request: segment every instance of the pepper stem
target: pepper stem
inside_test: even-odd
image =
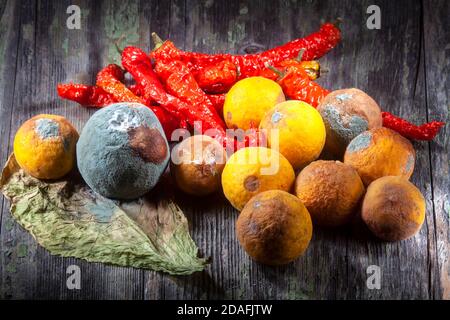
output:
[[[339,17],[338,17],[333,21],[331,22],[333,25],[339,29],[341,24],[343,23],[343,19]]]
[[[299,62],[301,62],[303,56],[306,50],[305,48],[301,48],[295,60]]]
[[[281,78],[284,77],[285,74],[280,70],[270,65],[269,65],[266,67],[275,73]]]
[[[164,42],[159,36],[157,33],[153,32],[152,32],[151,36],[154,44],[155,46],[155,50],[159,48]]]
[[[119,53],[121,55],[122,55],[123,49],[120,49],[120,45],[119,45],[121,41],[125,38],[125,34],[122,34],[115,42],[114,40],[114,45],[116,49]]]

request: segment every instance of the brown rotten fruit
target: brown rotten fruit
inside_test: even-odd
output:
[[[419,190],[410,182],[406,178],[397,176],[386,176],[373,181],[368,188],[362,206],[362,218],[374,235],[381,239],[388,241],[397,241],[409,238],[416,234],[420,230],[425,218],[425,201],[423,196]]]
[[[247,253],[258,262],[269,265],[281,265],[286,264],[294,260],[302,254],[307,248],[312,236],[312,224],[310,216],[306,208],[298,198],[284,191],[278,190],[270,190],[258,194],[252,198],[245,206],[238,218],[236,225],[238,240]]]
[[[202,196],[210,194],[219,190],[221,186],[221,175],[226,162],[226,152],[219,142],[209,136],[201,135],[195,135],[184,140],[175,147],[172,152],[171,171],[176,183],[181,190],[191,195]]]
[[[329,227],[334,227],[342,225],[349,221],[357,209],[365,190],[362,182],[358,174],[354,168],[339,161],[326,161],[320,160],[311,163],[301,171],[296,180],[295,188],[295,192],[311,214],[311,218],[317,225]]]

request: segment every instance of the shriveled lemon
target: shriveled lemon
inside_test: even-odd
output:
[[[225,196],[236,209],[241,210],[250,199],[253,196],[261,192],[269,190],[278,190],[289,191],[294,182],[295,176],[294,170],[286,158],[277,151],[262,147],[251,147],[241,149],[232,155],[226,164],[222,174],[222,185]]]
[[[324,146],[326,137],[326,132],[324,123],[320,114],[317,110],[307,103],[295,100],[290,100],[278,104],[272,109],[265,114],[260,123],[260,129],[266,130],[267,139],[269,147],[277,150],[288,159],[294,169],[301,169],[318,158]]]
[[[14,143],[14,152],[16,160],[22,169],[29,174],[39,179],[55,179],[60,178],[69,172],[73,167],[75,163],[75,154],[76,144],[79,136],[76,130],[68,120],[61,116],[46,114],[41,114],[28,120],[20,127],[15,136]]]
[[[354,138],[347,147],[344,157],[344,163],[348,164],[356,169],[364,184],[367,186],[375,180],[384,176],[401,176],[409,180],[414,170],[415,160],[415,151],[410,141],[391,129],[382,127],[373,129],[363,132]]]
[[[226,96],[223,111],[227,127],[235,129],[238,128],[245,130],[249,129],[252,125],[257,128],[264,114],[275,106],[279,102],[285,101],[285,97],[281,87],[274,81],[261,77],[250,77],[239,81],[230,89]]]
[[[286,264],[294,260],[304,253],[308,246],[312,236],[312,230],[313,228],[310,215],[307,209],[298,198],[284,191],[276,190],[270,190],[261,193],[252,198],[245,206],[238,218],[236,224],[236,231],[238,239],[241,245],[252,258],[261,263],[269,265],[281,265]]]

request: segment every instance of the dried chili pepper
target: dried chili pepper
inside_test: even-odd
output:
[[[299,67],[305,70],[310,80],[315,80],[320,77],[321,71],[320,63],[316,60],[313,60],[309,61],[300,61]],[[279,64],[283,67],[283,62]]]
[[[300,68],[287,68],[286,73],[283,73],[274,68],[274,72],[280,72],[280,76],[277,81],[282,88],[285,95],[292,99],[299,100],[303,101],[308,103],[314,107],[318,106],[325,96],[329,94],[329,91],[325,89],[315,82],[310,80],[308,76],[304,70]]]
[[[306,37],[293,40],[281,46],[256,54],[235,55],[227,54],[207,54],[181,51],[166,41],[155,50],[153,51],[152,56],[157,60],[164,57],[160,55],[185,62],[191,70],[199,69],[203,66],[218,63],[224,60],[229,60],[236,65],[239,73],[239,79],[257,75],[269,65],[276,65],[285,60],[292,59],[296,57],[301,49],[306,49],[302,60],[314,60],[321,57],[337,45],[341,38],[341,34],[337,24],[329,23],[324,23],[317,32],[311,34]],[[154,41],[157,42],[161,40],[156,34],[152,34]]]
[[[286,69],[291,67],[300,68],[304,70],[308,76],[310,80],[316,80],[320,75],[320,66],[319,62],[315,60],[311,61],[286,60],[273,67],[281,71],[285,71]],[[265,69],[258,75],[275,81],[278,79],[279,75],[270,68]]]
[[[218,63],[210,65],[204,66],[199,69],[193,70],[193,75],[198,84],[200,88],[209,93],[221,93],[228,92],[229,90],[238,79],[238,74],[236,65],[229,60],[224,60]]]
[[[303,69],[307,74],[310,80],[316,80],[320,75],[320,66],[319,62],[315,60],[311,61],[302,61],[302,58],[305,51],[303,48],[295,59],[291,59],[285,60],[274,66],[267,66],[267,68],[261,71],[260,76],[276,81],[281,73],[273,71],[273,67],[281,72],[285,72],[289,69]]]
[[[142,91],[139,85],[135,84],[131,84],[133,85],[128,85],[127,88],[134,94],[139,97],[142,97]]]
[[[69,100],[74,101],[84,106],[91,107],[102,107],[110,104],[116,102],[113,96],[101,88],[97,86],[90,86],[82,84],[76,84],[71,83],[67,84],[57,84],[57,90],[58,94],[61,98]]]
[[[143,91],[141,87],[137,84],[131,84],[133,85],[128,85],[127,88],[134,94],[144,100],[146,105],[150,106],[153,105],[157,105],[156,102],[151,99],[144,99],[143,95]]]
[[[61,98],[76,102],[83,106],[101,108],[113,103],[118,102],[113,95],[105,91],[100,87],[81,84],[75,84],[72,83],[68,84],[57,84],[57,92]],[[169,138],[174,130],[181,126],[180,120],[174,117],[161,107],[151,105],[149,107],[155,114],[163,127],[165,134]]]
[[[141,99],[147,101],[151,100],[154,101],[180,120],[184,118],[182,111],[183,110],[189,107],[180,100],[167,93],[154,71],[149,57],[139,48],[129,46],[125,48],[122,53],[122,66],[132,75],[136,82],[142,95]]]
[[[178,65],[173,65],[169,68],[161,68],[159,75],[166,81],[172,92],[177,94],[187,100],[183,100],[166,92],[154,71],[149,57],[145,52],[138,48],[134,47],[126,47],[122,53],[122,64],[127,71],[132,75],[137,83],[141,87],[144,99],[152,99],[168,111],[182,119],[186,119],[187,123],[193,128],[200,123],[202,126],[202,132],[211,129],[216,130],[219,140],[224,143],[226,142],[226,133],[224,128],[220,123],[220,119],[215,112],[214,108],[211,103],[211,109],[197,101],[197,88],[190,86],[193,85],[190,78],[188,83],[185,82],[184,77],[183,70],[178,70]],[[206,98],[203,103],[209,101],[205,94],[200,90]],[[193,104],[186,102],[192,98]]]
[[[175,130],[179,128],[184,128],[184,124],[183,120],[181,120],[175,117],[163,108],[159,106],[152,105],[148,107],[153,111],[160,122],[166,135],[167,139],[170,139],[173,132]]]
[[[225,100],[225,94],[210,94],[212,95],[208,95],[209,100],[210,100],[214,107],[217,113],[222,117],[223,117],[223,108]]]
[[[433,139],[438,133],[441,127],[442,127],[446,124],[444,122],[434,121],[417,126],[407,121],[388,112],[382,112],[383,122],[383,126],[391,129],[399,133],[403,136],[410,139],[417,140],[424,140],[429,141]]]
[[[217,129],[220,128],[225,129],[225,124],[216,111],[213,105],[204,91],[200,88],[193,75],[185,64],[180,61],[175,60],[166,62],[158,61],[155,66],[155,71],[164,82],[169,93],[190,104],[192,109],[203,119],[208,123],[206,130],[210,126]]]
[[[110,64],[101,70],[97,75],[96,85],[100,87],[105,91],[111,94],[117,102],[135,102],[145,104],[145,101],[131,92],[125,85],[122,81],[124,80],[124,72],[122,68],[115,64]]]

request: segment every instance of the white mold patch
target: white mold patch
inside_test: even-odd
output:
[[[37,120],[36,119],[35,130],[37,134],[38,134],[41,139],[47,139],[54,138],[59,136],[59,123],[51,119],[46,118],[42,118]]]
[[[124,112],[121,110],[116,110],[109,121],[109,124],[108,129],[109,129],[122,132],[127,132],[130,128],[134,128],[138,127],[141,123],[140,118],[136,113],[130,111],[128,112]]]
[[[352,94],[342,93],[344,94],[340,94],[336,96],[336,99],[340,101],[340,102],[344,102],[344,101],[352,99]]]

